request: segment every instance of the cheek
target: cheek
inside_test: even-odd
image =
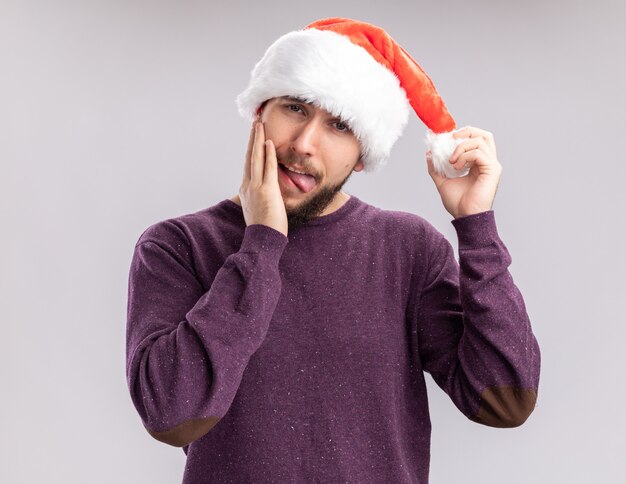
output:
[[[268,127],[265,123],[264,127],[265,137],[266,141],[268,139],[272,139],[270,140],[275,141],[274,137],[274,133],[271,127]]]
[[[280,128],[280,126],[276,126],[272,125],[273,126],[265,126],[265,138],[272,140],[277,150],[280,150],[282,146],[286,141],[285,130]]]
[[[358,142],[351,140],[345,140],[342,144],[340,149],[336,151],[341,161],[341,165],[344,169],[354,165],[354,164],[358,159],[361,151]]]

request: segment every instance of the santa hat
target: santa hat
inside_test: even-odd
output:
[[[301,30],[289,32],[276,40],[252,70],[249,85],[236,99],[239,113],[251,121],[256,117],[257,110],[263,102],[273,97],[290,96],[302,99],[326,110],[346,123],[361,143],[364,171],[376,171],[386,164],[392,147],[405,128],[411,106],[427,128],[426,144],[432,155],[433,166],[439,173],[451,178],[465,175],[469,168],[457,172],[447,161],[462,139],[452,137],[456,124],[429,77],[404,49],[397,44],[382,28],[368,23],[346,18],[328,18],[315,21]]]

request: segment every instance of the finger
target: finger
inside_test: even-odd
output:
[[[259,186],[263,180],[263,174],[265,162],[264,134],[263,130],[264,130],[262,122],[259,122],[256,128],[255,135],[255,140],[252,153],[251,162],[251,181],[255,186]]]
[[[470,168],[474,165],[478,165],[480,166],[489,164],[489,158],[483,150],[475,149],[477,150],[472,150],[462,153],[458,158],[452,165],[455,170],[460,171],[468,167]]]
[[[249,139],[246,151],[244,163],[244,167],[243,182],[248,182],[250,179],[251,173],[250,169],[252,148],[254,143],[255,133],[255,128],[256,120],[252,125],[250,132]]]
[[[458,157],[463,153],[478,149],[482,150],[490,154],[491,151],[483,138],[471,138],[461,142],[455,149],[449,159],[449,162],[453,164],[457,161]]]
[[[484,139],[494,155],[496,157],[496,150],[495,141],[492,133],[488,131],[478,128],[471,126],[466,126],[453,133],[454,138],[480,138]]]
[[[266,156],[264,178],[264,183],[268,183],[277,182],[277,160],[275,148],[272,141],[269,139],[265,141],[266,149]]]

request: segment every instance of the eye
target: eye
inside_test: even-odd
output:
[[[351,130],[348,126],[348,125],[342,122],[339,121],[335,123],[338,128],[339,131],[344,132],[351,132]],[[343,128],[343,129],[341,128],[342,126]]]
[[[296,104],[290,104],[286,106],[287,108],[288,109],[293,112],[300,112],[297,110],[301,110],[301,109],[300,105]],[[296,109],[291,109],[294,108]]]

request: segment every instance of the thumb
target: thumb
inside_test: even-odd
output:
[[[435,170],[430,152],[426,152],[426,159],[428,168],[428,172],[431,177],[435,183],[438,188],[444,181],[445,181],[446,177],[440,174]]]

